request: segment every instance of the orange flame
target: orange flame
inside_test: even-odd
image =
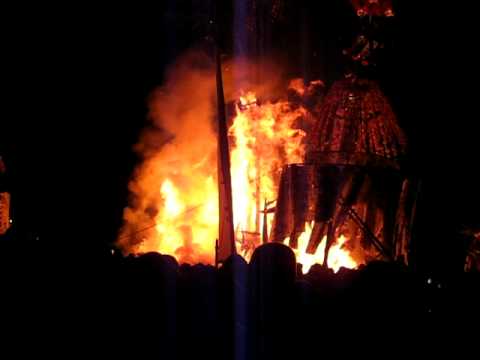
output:
[[[231,163],[233,198],[234,220],[237,241],[243,245],[240,251],[244,256],[248,258],[255,246],[259,244],[261,230],[263,226],[262,207],[265,202],[275,200],[280,172],[283,166],[288,163],[301,161],[304,154],[304,146],[302,142],[306,133],[295,127],[295,121],[305,114],[305,109],[301,108],[293,110],[287,102],[267,103],[258,106],[256,96],[250,92],[241,98],[240,103],[243,107],[237,106],[233,124],[229,130],[229,134],[232,138]],[[244,232],[257,235],[256,242],[253,238],[253,243],[245,244]],[[267,228],[270,232],[272,219],[268,218]]]
[[[136,237],[137,224],[153,220],[155,224],[153,230],[143,233],[137,242],[127,243],[122,236],[118,243],[128,252],[140,253],[150,251],[156,251],[174,256],[182,263],[213,263],[215,240],[218,236],[218,192],[216,180],[215,135],[212,130],[198,121],[198,117],[211,118],[211,109],[203,107],[197,103],[207,103],[207,95],[213,86],[212,80],[199,73],[197,81],[207,88],[190,91],[192,98],[188,106],[165,92],[161,92],[158,112],[163,113],[168,103],[173,118],[167,125],[181,134],[173,142],[167,143],[152,153],[137,170],[137,179],[130,185],[140,202],[138,209],[126,208],[124,235]],[[298,120],[307,115],[307,110],[300,106],[294,107],[285,101],[259,103],[254,92],[246,92],[240,97],[229,133],[231,150],[231,164],[234,222],[238,252],[248,259],[259,244],[264,229],[262,212],[264,204],[276,200],[280,173],[285,164],[302,162],[304,155],[304,142],[305,132],[297,126]],[[315,263],[323,261],[324,240],[315,255],[310,255],[305,252],[313,224],[307,224],[305,232],[299,237],[299,249],[294,251],[305,272]],[[341,236],[331,248],[328,265],[336,271],[342,266],[353,268],[357,265],[343,245],[347,239]],[[191,77],[177,80],[176,86],[181,88],[180,95],[191,89]],[[192,128],[186,136],[176,128],[181,126]],[[273,220],[269,214],[266,229],[270,232]],[[181,121],[175,121],[176,117],[186,117]],[[196,97],[204,100],[195,102]],[[198,130],[198,136],[192,134]]]
[[[257,99],[255,93],[251,92],[247,92],[246,94],[240,96],[240,104],[241,106],[246,108],[254,106],[257,104]]]
[[[298,238],[298,245],[297,249],[293,249],[298,263],[302,264],[302,271],[305,275],[314,264],[323,264],[326,244],[326,235],[321,241],[315,254],[308,254],[306,251],[307,247],[313,228],[314,222],[310,223],[306,223],[305,230]],[[328,258],[328,267],[332,269],[336,272],[342,267],[353,269],[359,265],[352,257],[349,251],[344,246],[348,239],[344,235],[340,235],[336,240],[336,242],[330,247]],[[288,236],[284,242],[287,246],[290,239]]]

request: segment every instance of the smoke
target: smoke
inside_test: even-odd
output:
[[[217,196],[211,196],[212,192],[217,192],[216,177],[216,151],[217,141],[215,132],[216,104],[215,65],[211,56],[202,51],[192,50],[184,54],[167,70],[165,83],[151,94],[149,101],[149,124],[142,133],[134,149],[142,160],[135,170],[129,185],[130,196],[129,205],[124,211],[124,222],[117,243],[124,253],[133,253],[151,251],[175,254],[182,263],[194,259],[198,262],[212,262],[218,221],[218,211]],[[260,98],[273,98],[286,88],[281,67],[271,61],[263,60],[255,62],[241,59],[234,61],[224,61],[223,69],[225,96],[227,102],[237,99],[242,90],[254,90]],[[161,233],[162,224],[172,225],[177,231]],[[173,224],[172,213],[178,217]]]
[[[124,223],[118,243],[125,252],[135,252],[142,249],[142,241],[155,238],[155,222],[159,211],[165,200],[161,192],[162,185],[166,179],[174,179],[176,183],[180,183],[187,189],[196,186],[196,179],[203,176],[207,166],[215,162],[216,139],[213,127],[215,82],[214,65],[207,55],[198,51],[186,53],[167,71],[165,84],[154,91],[149,100],[149,125],[143,132],[135,149],[143,161],[137,166],[129,185],[131,196],[128,207],[124,211]],[[159,240],[145,244],[144,250],[154,250]],[[183,174],[189,175],[187,179]]]
[[[270,58],[264,58],[255,60],[244,58],[237,58],[234,60],[225,61],[223,68],[225,96],[228,101],[237,100],[241,92],[246,90],[253,91],[259,99],[276,99],[284,95],[288,82],[285,76],[284,66]]]

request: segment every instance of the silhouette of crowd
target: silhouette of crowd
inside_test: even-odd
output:
[[[65,354],[101,355],[106,358],[215,359],[293,359],[317,355],[321,357],[327,353],[340,354],[350,351],[359,345],[373,348],[379,344],[399,344],[406,339],[409,345],[416,337],[412,334],[446,329],[445,321],[451,316],[469,321],[478,313],[477,276],[465,274],[454,281],[441,281],[396,263],[372,262],[355,270],[342,268],[336,273],[320,265],[313,265],[307,274],[302,274],[291,249],[279,243],[265,244],[256,249],[249,264],[239,255],[231,256],[220,268],[202,264],[180,264],[171,256],[151,252],[138,256],[124,256],[114,250],[106,250],[95,257],[84,254],[71,257],[61,249],[46,249],[37,242],[20,252],[5,242],[0,253],[3,295],[5,313],[12,316],[12,323],[20,326],[21,331],[34,333],[33,339],[41,339],[39,347],[67,350]],[[37,349],[31,342],[24,341],[28,350]]]

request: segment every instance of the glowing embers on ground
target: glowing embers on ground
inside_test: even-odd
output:
[[[323,264],[326,244],[326,236],[323,237],[315,253],[314,254],[310,254],[306,251],[310,238],[314,224],[314,222],[310,223],[306,223],[304,232],[299,236],[297,249],[292,249],[296,256],[298,263],[302,264],[302,271],[305,275],[314,264]],[[330,248],[327,263],[328,267],[332,269],[336,272],[342,267],[350,269],[357,268],[359,264],[354,260],[345,245],[348,239],[344,235],[340,235],[335,241]],[[286,237],[284,244],[289,245],[290,238]]]

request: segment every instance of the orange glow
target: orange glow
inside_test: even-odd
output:
[[[305,89],[304,80],[300,78],[296,78],[296,79],[291,80],[289,84],[289,89],[296,91],[299,94],[303,96],[305,92]]]
[[[302,141],[306,134],[301,130],[295,128],[295,121],[306,113],[303,108],[292,110],[287,102],[267,103],[258,106],[256,96],[250,92],[240,99],[241,108],[237,106],[233,124],[229,130],[229,134],[232,140],[231,163],[233,198],[234,225],[237,241],[244,244],[246,240],[253,241],[254,246],[259,244],[263,227],[263,219],[261,212],[264,202],[276,200],[278,182],[281,169],[286,163],[300,162],[304,155],[304,146]],[[240,253],[247,258],[251,257],[252,244],[239,248]],[[272,220],[269,216],[267,227],[269,233],[272,225]],[[245,239],[244,232],[250,233],[250,239]]]
[[[305,230],[298,238],[298,248],[293,250],[296,256],[298,263],[302,264],[302,271],[305,275],[314,264],[323,264],[326,244],[326,235],[321,241],[315,254],[308,254],[306,250],[312,231],[314,223],[306,223]],[[353,269],[359,265],[352,257],[349,251],[344,246],[348,239],[344,235],[340,235],[336,240],[336,242],[330,247],[328,259],[328,267],[332,269],[336,272],[342,267]],[[284,244],[288,245],[290,239],[287,237],[284,242]]]
[[[211,128],[198,120],[199,116],[211,117],[212,113],[201,105],[210,101],[193,101],[209,91],[199,91],[191,95],[191,103],[188,107],[180,101],[172,101],[168,94],[160,93],[159,113],[171,112],[172,121],[168,124],[177,135],[174,142],[167,143],[148,157],[137,170],[136,179],[130,186],[138,197],[140,212],[133,208],[127,208],[124,217],[128,225],[120,242],[132,233],[136,236],[137,224],[154,221],[153,229],[141,234],[138,241],[124,245],[128,252],[139,253],[154,251],[175,256],[180,263],[214,263],[215,241],[218,237],[218,198],[215,135]],[[303,162],[305,150],[305,132],[297,127],[298,120],[307,115],[307,111],[301,106],[293,106],[285,101],[270,102],[266,101],[259,102],[253,92],[243,93],[236,105],[236,112],[229,129],[234,226],[238,252],[249,261],[255,247],[261,244],[263,225],[263,204],[276,200],[280,175],[285,164]],[[325,241],[321,243],[316,254],[310,255],[305,252],[313,224],[306,224],[306,231],[299,237],[299,249],[295,250],[297,261],[303,264],[305,273],[315,263],[322,263]],[[341,235],[331,248],[328,266],[337,271],[341,266],[352,268],[358,266],[343,245],[347,239]],[[267,232],[271,230],[273,214],[268,214],[267,219]],[[176,117],[186,117],[175,122]],[[190,77],[185,82],[191,84]]]
[[[251,92],[247,92],[247,93],[240,96],[240,106],[249,108],[247,107],[255,106],[257,103],[257,99],[255,93]]]

